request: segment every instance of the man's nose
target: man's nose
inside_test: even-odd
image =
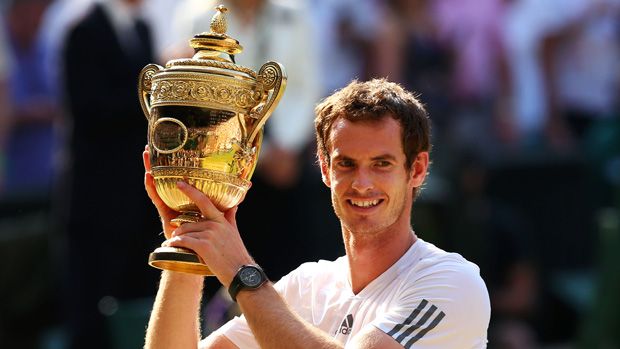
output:
[[[373,182],[371,174],[367,170],[359,168],[355,173],[352,183],[352,188],[358,192],[362,193],[371,190],[373,187]]]

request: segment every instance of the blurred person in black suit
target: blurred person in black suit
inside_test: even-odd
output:
[[[147,127],[137,96],[137,77],[141,69],[154,60],[150,30],[141,16],[141,0],[109,0],[94,5],[68,34],[63,54],[66,106],[70,114],[72,126],[70,145],[71,173],[68,185],[67,280],[66,287],[69,333],[72,348],[109,348],[111,337],[106,331],[105,315],[114,315],[123,301],[150,296],[158,273],[146,264],[147,255],[158,243],[158,222],[152,218],[150,204],[141,187],[143,176],[140,159],[135,156],[144,146]],[[113,219],[102,213],[110,207],[118,209]]]
[[[9,58],[7,53],[8,51],[8,42],[5,36],[3,19],[0,15],[0,190],[2,190],[4,177],[4,167],[5,145],[9,129],[9,120],[10,110],[8,86]]]

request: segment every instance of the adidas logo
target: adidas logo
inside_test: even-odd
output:
[[[343,321],[337,333],[340,333],[344,335],[348,335],[351,333],[353,324],[353,315],[349,313]]]

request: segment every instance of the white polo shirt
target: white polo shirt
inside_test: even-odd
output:
[[[490,304],[487,289],[479,274],[479,268],[456,253],[448,253],[418,238],[409,250],[392,266],[357,294],[353,294],[348,279],[348,261],[346,257],[341,257],[334,261],[322,261],[302,265],[276,283],[275,287],[287,302],[302,318],[335,338],[346,346],[350,339],[367,326],[374,326],[389,335],[406,348],[486,348],[487,332],[490,316]],[[230,321],[217,331],[223,334],[240,348],[260,348],[242,315]]]

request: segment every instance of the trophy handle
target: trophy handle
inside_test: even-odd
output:
[[[151,117],[151,113],[150,98],[152,91],[152,77],[158,72],[164,69],[162,66],[155,64],[147,64],[142,70],[139,75],[138,82],[138,90],[140,103],[144,114],[146,118],[150,121]]]
[[[258,82],[262,84],[262,90],[268,94],[267,98],[264,104],[258,106],[256,110],[252,111],[250,116],[255,119],[258,119],[252,130],[248,139],[248,144],[253,144],[254,140],[261,130],[267,120],[278,104],[286,88],[287,78],[284,68],[279,62],[269,61],[260,68],[258,76]]]

